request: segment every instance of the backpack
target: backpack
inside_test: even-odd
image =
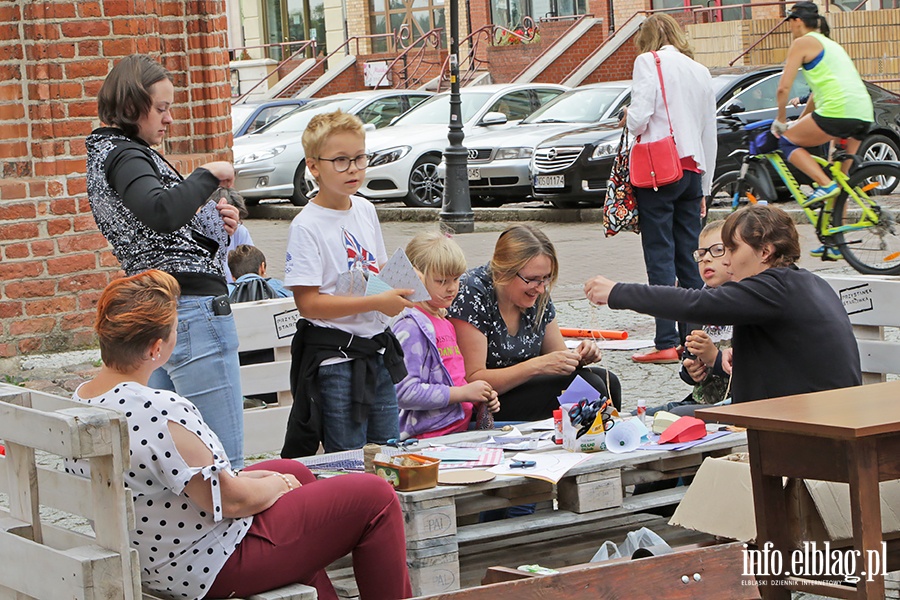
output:
[[[262,278],[253,277],[236,283],[235,287],[229,295],[229,302],[236,303],[247,302],[277,298],[278,296],[272,287]]]

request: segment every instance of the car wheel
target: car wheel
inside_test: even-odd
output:
[[[294,189],[291,197],[291,201],[294,206],[304,206],[308,203],[310,196],[310,190],[305,178],[306,163],[304,159],[299,165],[295,173],[293,181]]]
[[[424,156],[417,160],[410,174],[409,181],[408,193],[404,200],[405,205],[412,207],[420,207],[433,208],[442,206],[444,191],[444,182],[438,175],[438,165],[441,158],[433,156]]]
[[[897,144],[889,138],[880,134],[876,134],[868,137],[864,140],[857,152],[864,162],[877,161],[897,161],[900,156],[900,151]]]

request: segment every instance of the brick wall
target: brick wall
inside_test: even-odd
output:
[[[91,328],[95,303],[105,285],[119,273],[118,265],[92,219],[84,180],[85,136],[98,124],[95,97],[106,74],[118,58],[134,53],[148,53],[159,59],[174,74],[176,86],[175,120],[163,150],[183,173],[215,157],[229,159],[231,139],[224,0],[106,0],[100,1],[0,0],[0,257],[0,357],[81,347],[94,343]]]
[[[582,61],[595,52],[602,44],[606,37],[607,29],[605,22],[601,22],[594,25],[557,59],[538,76],[537,80],[544,82],[560,83],[580,65]]]
[[[532,43],[498,46],[485,44],[487,64],[482,68],[488,68],[495,83],[509,83],[522,71],[541,56],[545,50],[566,33],[572,25],[572,21],[559,21],[557,22],[542,22],[538,24],[540,36],[540,40]],[[557,82],[540,76],[536,81],[545,82]]]

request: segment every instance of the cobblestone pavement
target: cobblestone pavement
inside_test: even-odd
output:
[[[652,346],[653,318],[628,311],[613,311],[606,307],[591,307],[582,294],[583,281],[596,274],[602,274],[615,280],[646,282],[639,236],[628,233],[604,239],[599,222],[560,223],[534,222],[555,244],[561,265],[559,282],[552,292],[561,326],[627,331],[631,340],[643,340]],[[25,357],[0,361],[0,379],[36,389],[69,395],[81,381],[91,376],[99,362],[99,351],[84,351],[58,355]],[[633,408],[640,397],[652,405],[683,398],[689,389],[677,376],[679,365],[640,365],[629,360],[634,350],[605,350],[603,363],[619,375],[622,382],[625,408]],[[255,242],[266,254],[270,276],[283,277],[284,256],[289,220],[251,219],[246,222]],[[502,221],[477,221],[475,233],[459,235],[455,238],[465,251],[470,267],[488,262],[498,235],[509,223]],[[400,221],[382,222],[387,250],[390,254],[423,228],[437,226],[431,223]],[[801,266],[819,272],[854,273],[845,263],[826,263],[808,256],[808,251],[818,245],[811,226],[800,225],[803,256]]]

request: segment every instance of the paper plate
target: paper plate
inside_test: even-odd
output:
[[[438,479],[438,484],[449,485],[461,485],[481,483],[493,480],[496,475],[485,470],[457,470],[455,471],[445,471],[439,472]]]

